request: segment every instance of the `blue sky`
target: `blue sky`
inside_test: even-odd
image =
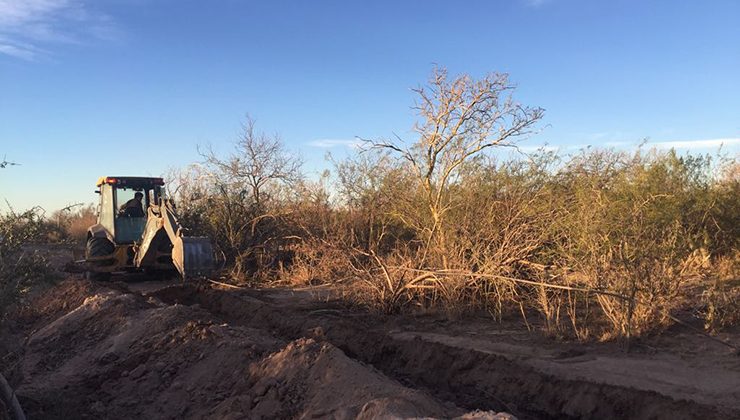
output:
[[[413,141],[413,88],[424,82],[436,62],[454,72],[480,76],[491,71],[507,72],[518,85],[518,101],[547,109],[541,132],[522,144],[528,150],[546,143],[567,153],[585,145],[629,148],[646,138],[657,147],[679,146],[683,151],[712,152],[722,143],[725,151],[737,157],[740,141],[740,1],[604,1],[582,0],[439,1],[350,1],[0,0],[0,155],[23,165],[0,169],[0,200],[6,199],[18,210],[39,204],[50,211],[70,203],[94,201],[94,182],[100,175],[137,174],[158,176],[170,168],[199,160],[196,145],[210,144],[224,152],[237,137],[242,117],[249,112],[263,131],[280,133],[289,149],[304,156],[306,172],[314,173],[327,166],[323,155],[328,151],[341,156],[355,137],[375,138],[396,134]]]

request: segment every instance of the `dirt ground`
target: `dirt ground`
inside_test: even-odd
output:
[[[325,289],[231,289],[205,282],[183,284],[176,281],[145,281],[135,276],[114,278],[110,283],[94,283],[69,273],[65,280],[34,297],[31,304],[4,323],[0,332],[0,368],[17,392],[21,404],[31,419],[104,418],[297,418],[369,419],[374,418],[455,418],[466,419],[549,418],[740,418],[740,357],[725,346],[678,326],[660,336],[636,342],[629,353],[618,343],[568,343],[547,338],[514,325],[493,323],[489,318],[452,320],[432,315],[385,317],[348,309]],[[740,345],[736,334],[721,338]]]

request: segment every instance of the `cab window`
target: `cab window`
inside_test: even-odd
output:
[[[147,192],[142,189],[126,188],[115,188],[117,208],[116,209],[116,214],[117,218],[125,217],[126,218],[144,218],[146,215],[145,209],[148,201]]]

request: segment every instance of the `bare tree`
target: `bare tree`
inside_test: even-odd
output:
[[[209,223],[215,230],[214,234],[224,245],[226,258],[234,262],[234,276],[241,276],[253,263],[256,256],[264,254],[266,249],[281,237],[283,228],[278,219],[281,215],[280,201],[276,196],[302,179],[301,168],[302,162],[297,156],[289,154],[285,149],[279,136],[255,131],[255,121],[247,115],[241,135],[235,145],[235,150],[225,157],[220,157],[210,148],[202,155],[205,160],[203,167],[207,177]]]
[[[420,184],[432,223],[423,227],[427,238],[427,250],[434,244],[440,249],[443,266],[447,268],[447,251],[446,214],[454,205],[454,200],[449,193],[449,186],[456,178],[462,165],[488,149],[495,147],[515,147],[517,141],[531,133],[536,123],[543,118],[544,109],[523,106],[513,100],[512,95],[515,86],[510,83],[506,74],[492,73],[477,81],[465,74],[449,79],[447,69],[435,67],[427,85],[413,90],[418,96],[416,107],[420,120],[414,127],[419,136],[417,141],[409,148],[389,141],[373,142],[374,146],[394,151],[409,163]]]
[[[210,149],[204,155],[207,164],[218,170],[219,174],[223,181],[244,185],[249,188],[254,205],[259,208],[263,205],[265,189],[271,184],[293,183],[301,179],[302,175],[300,171],[302,163],[301,159],[287,153],[283,146],[281,139],[278,135],[268,135],[262,132],[255,132],[255,120],[248,115],[242,126],[241,138],[236,143],[235,151],[226,158],[220,158]]]

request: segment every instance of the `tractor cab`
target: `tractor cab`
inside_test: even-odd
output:
[[[95,191],[100,194],[98,225],[107,231],[106,235],[115,244],[129,244],[141,241],[147,219],[147,210],[150,205],[157,205],[160,200],[164,183],[162,178],[128,177],[101,177],[96,184],[99,190]]]

